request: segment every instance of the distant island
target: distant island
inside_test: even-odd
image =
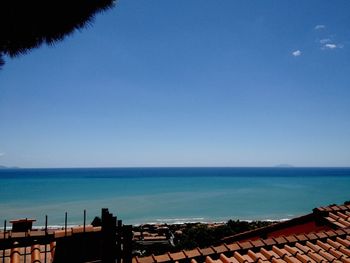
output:
[[[1,165],[0,164],[0,169],[19,169],[19,167],[9,167]]]

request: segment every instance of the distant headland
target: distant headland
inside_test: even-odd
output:
[[[0,169],[19,169],[19,167],[11,167],[0,165]]]

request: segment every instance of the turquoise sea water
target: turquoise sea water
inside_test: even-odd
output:
[[[93,169],[0,169],[0,226],[6,220],[23,217],[34,218],[38,220],[36,225],[44,225],[44,215],[48,215],[50,225],[64,225],[64,213],[68,212],[68,224],[83,224],[83,210],[87,209],[88,221],[92,220],[95,215],[99,215],[101,207],[107,207],[126,223],[134,224],[150,222],[156,223],[163,222],[172,223],[200,221],[225,221],[229,219],[243,219],[247,220],[264,219],[270,219],[274,220],[290,218],[311,212],[314,207],[343,202],[350,199],[350,168],[97,168]]]

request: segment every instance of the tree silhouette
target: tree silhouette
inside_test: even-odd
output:
[[[0,0],[0,69],[4,62],[3,56],[6,55],[13,57],[25,53],[34,48],[38,47],[44,43],[51,45],[57,41],[59,41],[76,30],[84,27],[92,22],[95,14],[110,8],[114,6],[116,0]]]

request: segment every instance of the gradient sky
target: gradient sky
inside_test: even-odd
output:
[[[171,166],[268,166],[285,163],[297,166],[350,166],[350,0],[325,1],[245,0],[120,0],[114,9],[98,15],[93,25],[68,37],[53,47],[44,46],[18,58],[9,59],[0,73],[0,165],[34,167]]]

